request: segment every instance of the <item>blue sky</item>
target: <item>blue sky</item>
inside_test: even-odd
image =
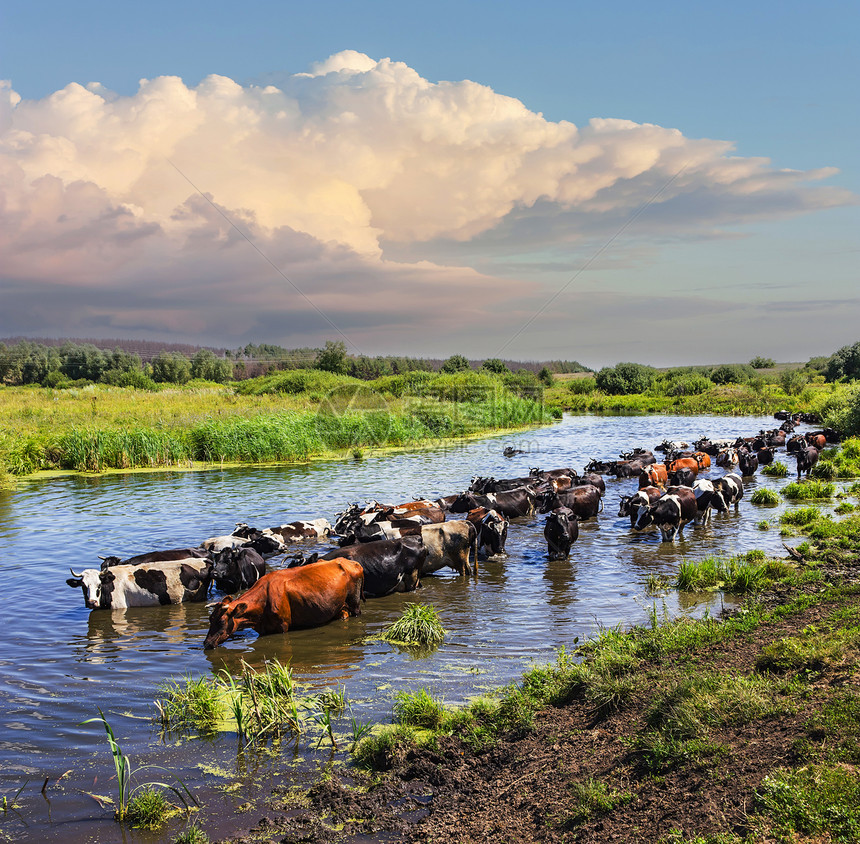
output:
[[[21,98],[7,111],[5,153],[6,209],[27,208],[32,220],[6,237],[7,270],[0,269],[0,291],[6,291],[0,334],[164,338],[232,346],[247,342],[320,343],[337,329],[355,351],[577,359],[594,366],[630,359],[657,364],[750,359],[756,353],[799,361],[860,339],[858,168],[858,4],[523,3],[163,3],[6,4],[0,12],[0,74]],[[238,94],[227,85],[207,93],[207,130],[198,129],[193,155],[170,126],[174,182],[155,165],[168,154],[159,146],[141,179],[125,183],[106,162],[128,139],[140,159],[138,80],[177,75],[193,91],[210,73],[231,79],[244,91],[271,83],[310,121],[242,140],[208,160],[228,120],[261,123],[260,112],[224,109]],[[266,176],[310,130],[327,132],[319,159],[305,150],[300,170],[271,191],[297,190],[294,203],[266,195]],[[672,137],[651,138],[644,124],[678,130],[685,144],[704,139],[733,145],[660,162],[629,168],[629,157],[670,151]],[[72,83],[101,82],[105,108],[88,130],[68,112],[92,113],[87,97],[68,97],[63,104],[45,99]],[[541,193],[546,155],[555,174],[596,148],[604,164],[591,168],[588,196],[580,195],[575,162],[553,192]],[[383,185],[385,166],[410,168],[409,143],[434,179],[419,172]],[[635,145],[607,126],[584,132],[594,117],[632,122]],[[434,87],[418,123],[401,100],[424,90],[419,79]],[[262,165],[244,174],[244,191],[224,176],[234,163],[245,165],[252,150]],[[314,79],[296,78],[343,50],[369,57],[326,66]],[[283,281],[247,242],[231,243],[234,221],[290,281]],[[558,152],[558,122],[574,123],[579,131],[568,152]],[[463,79],[523,104],[500,121],[506,101],[476,94]],[[356,90],[364,86],[396,104],[384,115]],[[350,190],[311,184],[355,156],[338,176]],[[781,170],[814,171],[837,168],[811,179],[781,184]],[[79,215],[74,235],[37,219],[37,210],[53,220]],[[132,208],[121,234],[94,224]],[[515,147],[534,143],[532,163],[516,172]],[[105,245],[121,236],[142,246],[106,256]],[[331,133],[350,114],[356,119],[335,150]],[[746,163],[742,183],[729,183],[732,156]],[[184,89],[164,87],[155,98],[185,102]],[[435,124],[446,133],[439,145],[424,146]],[[184,179],[194,183],[221,211],[214,213]],[[463,188],[447,219],[444,198]],[[472,148],[476,132],[492,150]],[[492,173],[471,179],[490,160]],[[119,120],[124,130],[102,139]],[[170,119],[188,119],[171,106]],[[389,57],[395,68],[372,64]]]

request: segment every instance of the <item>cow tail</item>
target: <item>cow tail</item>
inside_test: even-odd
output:
[[[474,555],[473,573],[476,577],[478,574],[478,533],[476,529],[475,536],[472,542],[472,551]]]
[[[599,501],[599,511],[604,511],[604,500],[602,496],[600,496]]]

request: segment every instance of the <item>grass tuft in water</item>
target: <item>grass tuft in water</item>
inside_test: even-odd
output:
[[[381,633],[380,638],[389,643],[408,646],[428,648],[438,647],[444,640],[446,632],[438,616],[436,609],[430,605],[407,604],[401,617]]]
[[[751,503],[758,505],[763,505],[772,506],[780,503],[780,496],[775,490],[768,488],[762,488],[755,490],[751,497]]]
[[[836,488],[834,484],[830,482],[809,478],[800,481],[789,483],[782,491],[783,496],[791,500],[829,499],[833,497],[836,492]]]
[[[171,812],[172,807],[165,797],[162,791],[151,786],[146,786],[136,793],[129,801],[126,812],[126,819],[132,826],[147,829],[157,829],[164,823]]]

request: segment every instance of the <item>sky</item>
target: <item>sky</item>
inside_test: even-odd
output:
[[[575,359],[593,368],[629,360],[660,366],[749,360],[757,355],[798,362],[860,340],[860,190],[858,64],[860,5],[852,2],[669,3],[495,2],[205,2],[122,4],[81,0],[77,4],[32,1],[0,4],[0,148],[0,336],[148,339],[235,348],[252,342],[298,347],[342,339],[351,353],[534,360]]]

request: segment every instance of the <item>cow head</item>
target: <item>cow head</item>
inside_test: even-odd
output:
[[[73,576],[66,581],[71,588],[82,588],[86,607],[92,609],[110,606],[110,594],[115,577],[109,570],[85,569],[79,574],[70,569]]]
[[[630,514],[631,502],[632,496],[621,495],[620,499],[618,516],[620,517],[629,516]]]
[[[486,545],[489,550],[489,556],[493,556],[505,553],[505,546],[508,528],[508,520],[502,517],[497,511],[490,509],[481,521],[481,529],[480,540],[482,545]]]
[[[240,630],[250,624],[245,614],[247,607],[245,603],[228,596],[219,603],[214,605],[210,618],[209,630],[204,641],[204,650],[211,649],[221,644]]]
[[[645,530],[654,524],[654,515],[651,507],[647,505],[640,505],[637,512],[635,521],[632,526],[634,530],[640,531]]]

